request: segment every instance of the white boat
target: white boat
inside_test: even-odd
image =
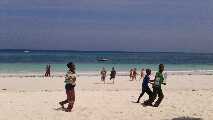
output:
[[[25,50],[24,53],[29,53],[31,51]]]
[[[103,58],[98,58],[95,60],[100,61],[109,61],[109,59]]]

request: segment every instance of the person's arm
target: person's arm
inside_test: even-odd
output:
[[[153,84],[154,84],[154,83],[156,79],[156,74],[155,77],[153,80],[149,80],[150,83]]]
[[[162,84],[165,85],[167,84],[164,82],[165,79],[163,75]]]
[[[65,76],[65,80],[69,79],[68,73],[66,73]]]
[[[149,82],[154,82],[156,78],[156,75],[155,78],[153,80],[149,80]]]
[[[154,82],[155,80],[154,78],[153,80],[149,80],[149,82]]]
[[[165,83],[164,80],[163,78],[162,84],[165,85],[167,84]]]
[[[74,83],[76,81],[76,77],[74,77],[73,79]]]
[[[156,79],[152,80],[149,80],[149,83],[153,85],[155,80]]]

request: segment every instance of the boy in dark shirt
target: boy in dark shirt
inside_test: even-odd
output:
[[[140,100],[140,98],[145,94],[143,93],[147,93],[149,95],[149,99],[153,98],[152,97],[152,92],[149,87],[148,84],[150,80],[150,77],[149,77],[151,74],[151,70],[150,69],[146,69],[146,75],[143,80],[142,87],[142,91],[137,101],[138,104]]]

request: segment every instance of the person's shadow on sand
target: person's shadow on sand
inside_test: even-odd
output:
[[[96,84],[114,84],[112,83],[93,83]]]
[[[204,120],[202,118],[198,118],[190,117],[180,117],[171,119],[172,120]]]
[[[154,106],[144,104],[144,103],[137,102],[135,101],[131,101],[131,102],[136,104],[140,104],[144,107],[148,107],[148,106],[152,107]]]
[[[56,111],[63,111],[65,110],[61,107],[57,108],[52,108]]]

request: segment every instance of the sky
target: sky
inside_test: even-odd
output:
[[[213,0],[0,0],[0,49],[25,49],[58,50],[112,51],[137,51],[141,52],[146,51],[177,52],[209,52],[213,53]]]

